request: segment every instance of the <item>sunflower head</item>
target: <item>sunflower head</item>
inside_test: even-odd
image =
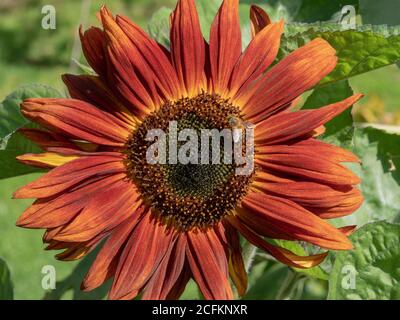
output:
[[[262,8],[251,6],[252,40],[243,51],[237,0],[224,0],[211,26],[209,42],[203,37],[194,0],[179,0],[171,18],[170,48],[163,47],[125,16],[113,16],[105,6],[98,15],[103,28],[93,27],[80,33],[84,55],[97,75],[63,75],[71,99],[27,99],[21,106],[22,115],[40,125],[41,129],[25,129],[21,132],[45,151],[40,154],[29,154],[18,157],[21,162],[50,170],[44,176],[16,191],[15,198],[37,198],[16,222],[21,227],[46,229],[43,239],[49,249],[64,250],[56,256],[62,260],[80,259],[104,242],[95,261],[82,283],[83,290],[93,290],[112,277],[111,299],[131,299],[141,294],[144,299],[178,299],[190,278],[194,279],[206,299],[233,299],[230,278],[241,296],[247,289],[247,275],[241,251],[240,236],[285,264],[298,268],[311,268],[326,258],[326,252],[308,256],[300,256],[272,244],[268,239],[303,241],[325,249],[344,250],[353,248],[348,237],[354,226],[336,229],[325,220],[350,215],[362,204],[362,195],[356,186],[361,181],[342,163],[359,161],[352,153],[318,139],[326,123],[359,100],[362,95],[354,95],[343,101],[317,109],[294,111],[293,107],[303,93],[311,89],[335,68],[337,61],[335,50],[323,39],[315,39],[275,64],[284,26],[283,21],[273,23]],[[236,157],[248,160],[249,150],[252,164],[249,174],[237,174],[246,162],[224,161]],[[211,144],[207,134],[214,133],[222,135]],[[239,139],[237,134],[246,134],[249,127],[251,139]]]
[[[147,116],[131,137],[126,147],[128,174],[150,206],[156,210],[165,224],[171,223],[173,228],[187,231],[194,228],[206,229],[220,222],[223,217],[233,213],[235,208],[248,190],[253,174],[246,176],[236,175],[236,163],[224,163],[220,151],[217,163],[210,161],[213,148],[208,137],[206,151],[208,158],[204,158],[202,145],[198,138],[204,133],[213,130],[221,131],[231,126],[232,119],[240,118],[240,109],[232,105],[226,100],[215,94],[202,93],[192,98],[183,98],[173,102],[167,102],[155,112]],[[149,163],[147,154],[152,143],[145,139],[151,130],[162,130],[166,132],[172,131],[171,123],[178,133],[188,129],[199,133],[196,137],[198,146],[194,161],[183,163],[177,159],[177,149],[183,145],[170,135],[165,141],[169,149],[164,151],[172,155],[162,164]],[[217,147],[218,151],[221,146],[218,140]]]

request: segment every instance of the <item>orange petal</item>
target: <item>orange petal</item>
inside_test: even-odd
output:
[[[276,58],[280,45],[280,38],[283,31],[284,25],[283,21],[279,22],[280,23],[271,24],[258,33],[256,37],[252,40],[235,67],[232,75],[231,84],[231,91],[230,95],[234,96],[238,91],[242,92],[247,90],[251,83],[261,75],[263,74]]]
[[[272,245],[262,239],[236,219],[231,217],[229,220],[232,224],[249,242],[270,254],[274,257],[279,261],[292,267],[306,269],[314,267],[320,264],[326,257],[328,253],[327,252],[320,254],[308,256],[299,256],[288,250],[283,248]]]
[[[225,300],[234,298],[231,289],[228,278],[228,265],[224,248],[214,231],[211,229],[205,232],[195,231],[188,232],[188,239],[187,256],[193,276],[205,298],[206,299],[210,299]]]
[[[65,164],[71,161],[79,158],[78,156],[66,155],[55,153],[51,153],[47,153],[37,154],[27,154],[17,157],[17,160],[25,164],[42,168],[54,168]]]
[[[263,234],[263,230],[273,229],[277,233],[281,233],[285,236],[290,236],[294,240],[306,241],[324,248],[338,250],[347,250],[352,249],[352,245],[348,238],[341,232],[320,218],[290,200],[271,196],[261,193],[249,193],[242,202],[243,208],[239,213],[242,220],[250,227],[258,233]]]
[[[260,181],[255,182],[255,184],[259,190],[269,194],[291,200],[304,207],[310,211],[317,214],[321,218],[331,218],[335,212],[337,216],[344,216],[352,213],[361,206],[363,199],[361,192],[356,188],[349,186],[344,186],[341,188],[335,188],[322,184],[311,182],[297,182],[275,183],[271,183]]]
[[[292,140],[307,135],[315,129],[319,127],[334,118],[345,110],[350,107],[364,96],[360,94],[356,94],[340,102],[329,105],[318,109],[310,110],[302,110],[294,112],[286,112],[280,113],[259,123],[255,129],[255,140],[256,144],[276,144]]]
[[[93,290],[101,285],[115,274],[119,257],[124,248],[125,244],[139,220],[139,215],[133,215],[113,231],[111,235],[107,240],[95,259],[83,281],[81,287],[82,290],[87,291]]]
[[[98,76],[82,75],[77,76],[75,75],[66,74],[61,77],[67,87],[72,98],[87,102],[113,115],[121,120],[120,125],[132,130],[137,122],[135,118],[128,110],[108,88]]]
[[[265,145],[257,147],[257,153],[256,157],[262,159],[268,158],[268,155],[279,154],[298,154],[307,155],[313,157],[320,157],[329,161],[337,163],[346,162],[360,162],[359,158],[349,151],[339,147],[316,140],[311,138],[312,139],[302,140],[289,145]]]
[[[183,293],[185,289],[187,284],[191,278],[191,275],[190,268],[187,261],[186,261],[184,267],[183,265],[182,271],[174,285],[166,298],[166,300],[178,300],[181,296]]]
[[[130,135],[130,131],[119,125],[121,121],[111,115],[106,113],[87,103],[79,100],[69,99],[27,99],[21,105],[21,112],[27,118],[42,125],[48,129],[60,132],[69,137],[94,143],[110,146],[123,146]]]
[[[170,53],[165,51],[155,40],[151,39],[149,35],[147,35],[145,31],[125,17],[121,16],[117,16],[116,21],[117,23],[129,38],[140,53],[143,60],[144,58],[154,74],[156,83],[162,93],[163,97],[169,100],[179,99],[182,95],[182,89],[179,84],[178,78],[176,72],[173,67],[170,60]]]
[[[66,261],[75,261],[80,259],[84,257],[96,248],[96,246],[104,239],[101,237],[96,237],[96,238],[88,242],[82,243],[67,243],[65,251],[60,253],[56,255],[57,260]]]
[[[53,242],[52,238],[64,227],[61,225],[59,227],[51,228],[47,229],[43,235],[42,239],[43,243],[51,243]],[[39,199],[38,201],[40,201]],[[18,223],[17,224],[18,226]]]
[[[58,227],[63,226],[72,220],[77,214],[83,210],[91,200],[91,195],[97,192],[102,192],[102,190],[106,190],[116,182],[125,178],[124,174],[117,174],[111,176],[88,180],[83,184],[71,190],[68,190],[56,197],[37,199],[32,205],[26,209],[17,221],[17,226],[28,228],[52,228],[52,231],[47,233],[44,239],[45,242],[56,237],[61,231]]]
[[[128,241],[121,255],[117,269],[109,296],[110,299],[133,299],[150,278],[161,262],[163,258],[176,239],[173,232],[166,230],[166,227],[151,217],[150,212],[146,212],[142,219],[138,224]]]
[[[341,232],[342,232],[347,236],[349,236],[355,232],[357,227],[356,225],[351,225],[353,226],[349,226],[338,228]]]
[[[171,36],[171,49],[172,59],[180,81],[184,86],[189,97],[195,96],[201,92],[201,84],[204,76],[205,58],[205,44],[200,25],[199,19],[194,0],[179,0],[172,17]]]
[[[247,274],[242,255],[242,249],[240,243],[239,235],[236,229],[232,228],[229,224],[226,224],[225,227],[228,244],[230,250],[229,259],[229,272],[232,279],[238,291],[239,296],[243,296],[246,294],[248,282],[247,279]]]
[[[107,49],[107,58],[109,70],[108,75],[108,82],[110,86],[118,92],[120,97],[131,111],[137,116],[140,117],[151,112],[157,107],[160,102],[160,97],[158,93],[156,82],[156,76],[140,52],[117,23],[106,8],[102,7],[100,14],[106,37]]]
[[[211,72],[214,91],[224,97],[227,95],[229,83],[233,69],[241,55],[242,47],[241,33],[238,8],[239,0],[224,0],[215,18],[211,28],[210,37],[210,44],[209,48],[210,52],[210,58]]]
[[[89,246],[85,246],[84,244],[79,244],[73,243],[75,244],[68,244],[70,245],[66,248],[66,250],[56,255],[57,260],[64,261],[73,261],[78,260],[82,258],[88,254],[93,248]]]
[[[61,135],[56,133],[42,130],[38,129],[29,129],[23,128],[18,130],[22,135],[36,144],[42,149],[46,150],[50,147],[63,147],[75,149],[78,149],[77,145],[76,145]]]
[[[87,61],[97,74],[105,78],[107,71],[107,67],[105,53],[105,36],[102,30],[96,27],[92,27],[83,33],[82,25],[79,30],[80,37],[82,45],[82,49]]]
[[[318,137],[325,133],[326,132],[326,128],[325,126],[321,126],[313,130],[311,134],[313,138],[314,137]]]
[[[168,252],[163,259],[163,260],[151,278],[144,288],[144,293],[142,297],[143,300],[165,300],[171,291],[177,283],[185,265],[185,255],[187,239],[185,235],[181,234],[172,248]]]
[[[52,170],[35,181],[28,184],[18,190],[14,194],[14,198],[20,199],[37,198],[44,198],[53,196],[70,188],[82,182],[95,177],[99,178],[108,176],[114,174],[123,173],[126,169],[123,163],[123,158],[115,156],[99,156],[81,157],[78,159],[74,160]]]
[[[60,231],[54,239],[59,241],[74,242],[83,242],[88,241],[97,235],[102,233],[104,234],[111,231],[131,216],[137,214],[136,212],[141,204],[136,188],[128,180],[119,180],[106,189],[100,190],[91,196],[91,200],[73,220]]]
[[[252,5],[250,9],[250,18],[251,22],[252,36],[254,37],[266,27],[271,24],[271,20],[267,13],[260,7],[256,5]]]
[[[233,101],[242,107],[244,114],[246,120],[256,124],[261,121],[280,111],[290,107],[291,102],[306,91],[312,88],[317,84],[328,74],[335,68],[337,61],[335,54],[335,50],[324,40],[320,39],[316,39],[290,54],[269,70],[256,84],[252,89],[238,95]]]
[[[360,183],[360,179],[350,170],[344,166],[334,162],[322,158],[316,158],[309,155],[303,155],[300,153],[289,153],[285,154],[278,154],[258,155],[255,163],[267,171],[272,171],[281,173],[293,177],[299,178],[308,181],[318,182],[323,184],[338,185],[355,185]]]

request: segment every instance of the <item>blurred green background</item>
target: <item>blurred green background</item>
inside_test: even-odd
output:
[[[67,1],[57,0],[0,0],[0,101],[19,86],[28,83],[36,83],[49,84],[61,91],[65,90],[59,75],[68,72],[77,72],[76,64],[71,63],[71,56],[82,61],[81,52],[77,36],[78,25],[82,24],[86,27],[94,24],[98,24],[95,13],[103,2],[107,4],[113,12],[119,12],[130,17],[134,21],[145,28],[153,12],[164,6],[173,7],[175,0],[71,0]],[[41,299],[45,293],[41,287],[42,267],[46,265],[54,265],[57,271],[57,281],[68,276],[77,263],[62,263],[55,260],[52,252],[44,252],[41,240],[42,231],[29,231],[15,227],[15,221],[30,202],[11,200],[12,191],[34,179],[33,175],[0,181],[0,257],[7,261],[12,273],[15,287],[15,299]],[[355,92],[363,92],[367,96],[355,109],[355,120],[396,126],[400,124],[400,69],[395,65],[351,79]],[[57,30],[45,30],[41,28],[42,10],[43,5],[53,4],[57,11]],[[316,283],[311,288],[310,298],[323,297],[327,290]],[[63,297],[69,299],[72,292]]]

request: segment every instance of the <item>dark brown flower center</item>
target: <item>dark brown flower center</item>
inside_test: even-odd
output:
[[[219,163],[211,162],[214,144],[210,143],[208,153],[210,157],[209,163],[204,163],[201,159],[205,151],[201,139],[203,131],[232,129],[232,120],[241,119],[239,109],[216,95],[211,95],[204,93],[194,98],[184,98],[175,102],[168,102],[157,111],[147,116],[139,127],[133,134],[127,145],[127,160],[126,164],[129,176],[138,187],[145,201],[149,204],[165,223],[170,223],[175,227],[181,230],[188,230],[195,227],[206,228],[213,225],[232,212],[243,197],[247,192],[253,177],[253,173],[248,175],[239,175],[235,172],[239,165],[233,161],[227,164],[225,160],[226,152],[224,146],[225,141],[222,137],[218,142],[221,149]],[[197,163],[183,164],[179,161],[172,161],[168,156],[165,163],[150,164],[146,156],[150,146],[156,142],[147,140],[149,131],[156,129],[166,133],[166,154],[169,155],[170,149],[170,139],[171,123],[176,123],[177,132],[187,129],[198,132],[198,153],[194,156],[199,158]],[[181,141],[176,144],[177,151],[186,143]]]

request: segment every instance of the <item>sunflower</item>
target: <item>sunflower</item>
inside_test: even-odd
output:
[[[203,37],[194,0],[180,0],[171,16],[170,50],[159,44],[126,17],[112,15],[106,7],[101,8],[99,16],[103,28],[93,27],[80,33],[84,55],[97,75],[64,75],[63,79],[69,90],[71,99],[26,99],[21,106],[22,115],[40,125],[41,129],[23,129],[22,133],[42,148],[45,153],[21,155],[18,160],[26,164],[48,169],[46,174],[15,192],[15,198],[35,198],[35,202],[22,214],[17,223],[21,227],[46,229],[43,239],[49,249],[64,250],[56,256],[61,260],[78,260],[102,244],[96,258],[82,283],[82,290],[91,291],[112,278],[109,299],[132,299],[139,295],[144,299],[178,299],[191,278],[195,281],[206,299],[233,299],[233,283],[239,296],[246,294],[247,274],[242,254],[241,237],[286,264],[298,268],[310,268],[322,262],[328,252],[307,256],[299,256],[277,245],[271,239],[303,241],[325,249],[348,250],[353,247],[347,236],[354,230],[353,226],[337,229],[324,220],[349,215],[361,205],[363,198],[356,186],[361,180],[342,164],[360,161],[352,153],[316,139],[325,131],[323,125],[359,100],[362,95],[354,95],[343,101],[319,109],[295,111],[294,105],[302,93],[312,88],[334,69],[337,63],[334,49],[323,39],[315,39],[275,64],[284,22],[273,23],[260,7],[251,6],[252,40],[243,51],[237,0],[224,0],[212,24],[209,43]],[[255,169],[248,175],[236,175],[233,164],[194,165],[190,164],[149,164],[146,160],[146,132],[153,129],[166,129],[168,122],[176,121],[180,128],[230,128],[232,117],[254,125]]]

